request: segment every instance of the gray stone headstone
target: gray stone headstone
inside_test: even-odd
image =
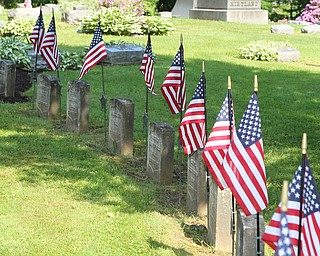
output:
[[[211,245],[212,245],[219,250],[231,252],[232,250],[232,195],[230,189],[220,190],[218,186],[210,174],[209,183],[210,188],[209,192],[208,215],[208,239]]]
[[[127,99],[110,99],[110,107],[109,130],[109,147],[113,148],[114,153],[120,155],[133,155],[133,142],[134,120],[134,104],[131,100]]]
[[[271,28],[271,33],[280,34],[294,34],[294,27],[293,27],[289,25],[272,25]]]
[[[220,20],[224,21],[233,22],[255,24],[268,24],[268,12],[264,10],[261,10],[261,0],[194,0],[193,9],[189,11],[189,17],[194,19],[215,20]]]
[[[47,64],[43,58],[40,54],[37,54],[37,59],[36,56],[35,52],[32,48],[32,50],[28,50],[28,56],[30,57],[31,63],[31,67],[32,69],[35,67],[35,63],[37,60],[37,71],[46,71],[50,70]]]
[[[191,154],[188,158],[187,184],[187,195],[186,204],[188,209],[200,216],[204,216],[207,215],[207,181],[206,176],[207,178],[206,168],[202,156],[202,150],[198,150]]]
[[[159,12],[158,15],[159,16],[163,18],[172,18],[172,12],[164,11],[163,12]]]
[[[89,9],[85,6],[79,6],[81,5],[77,6],[73,6],[73,10],[78,10],[76,11],[81,10],[87,10]]]
[[[239,208],[237,214],[237,230],[236,253],[237,256],[257,256],[257,215],[246,216]],[[264,234],[265,228],[264,219],[261,213],[259,215],[259,219],[260,237]],[[259,255],[264,256],[264,243],[260,238],[260,251],[263,252]]]
[[[289,24],[302,25],[309,26],[307,25],[312,25],[312,23],[305,21],[290,20],[288,22]]]
[[[139,46],[131,44],[127,44],[125,45],[117,45],[107,46],[106,48],[107,52],[107,56],[103,61],[104,63],[112,65],[128,65],[141,64],[142,58],[143,58],[144,50],[141,46]]]
[[[301,33],[320,33],[320,25],[316,24],[312,25],[304,27],[301,28]]]
[[[193,8],[193,0],[176,0],[175,6],[173,7],[172,12],[172,17],[181,18],[189,18],[189,10]]]
[[[44,8],[48,8],[51,13],[53,9],[56,14],[56,12],[60,12],[60,5],[54,4],[45,4]]]
[[[278,48],[277,49],[277,61],[280,62],[299,62],[300,60],[300,51],[294,48],[288,47],[280,47]]]
[[[9,9],[7,14],[8,20],[10,20],[18,18],[22,18],[37,19],[39,15],[40,11],[40,7],[36,7],[38,8],[21,8]],[[42,10],[43,14],[50,14],[51,12],[52,11],[48,9],[50,8],[43,8]]]
[[[162,122],[151,122],[148,133],[148,142],[147,165],[146,174],[158,183],[163,184],[172,184],[173,172],[174,150],[174,130],[172,126]]]
[[[66,11],[66,10],[62,12],[62,14],[61,21],[65,22],[69,24],[76,25],[81,25],[82,22],[84,18],[91,16],[91,14],[94,12],[91,10],[70,10]]]
[[[67,105],[67,116],[66,125],[68,130],[78,132],[86,132],[89,128],[89,112],[90,90],[90,86],[87,82],[80,80],[73,80],[68,82]]]
[[[6,97],[14,97],[15,95],[15,91],[16,73],[16,63],[10,60],[0,60],[0,95]]]
[[[59,81],[57,77],[52,75],[40,74],[37,79],[37,90],[36,109],[39,116],[42,117],[55,120],[58,118],[60,93],[59,82]]]

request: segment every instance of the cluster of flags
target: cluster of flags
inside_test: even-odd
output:
[[[229,188],[236,200],[239,206],[247,216],[257,214],[266,208],[268,204],[268,196],[266,182],[260,111],[256,89],[250,99],[246,110],[237,129],[235,129],[235,122],[233,100],[229,89],[208,139],[206,135],[206,80],[203,72],[201,76],[192,98],[179,126],[179,136],[185,155],[191,155],[195,150],[203,149],[203,158],[212,176],[221,190]],[[262,236],[262,240],[275,250],[275,255],[320,255],[320,199],[308,161],[306,159],[305,173],[303,182],[301,176],[302,165],[301,164],[289,186],[288,199],[288,212],[281,211],[280,204],[269,225]],[[181,113],[185,108],[186,97],[185,74],[182,43],[160,89],[170,109],[173,114]],[[154,89],[154,67],[150,37],[149,36],[141,69],[145,76],[145,81],[151,93]],[[299,250],[297,245],[301,239]],[[152,66],[148,63],[152,61]],[[147,69],[148,65],[152,68]]]

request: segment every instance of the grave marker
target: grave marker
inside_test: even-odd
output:
[[[9,97],[14,97],[15,95],[15,91],[16,73],[16,63],[10,60],[0,60],[0,96]]]
[[[200,216],[204,216],[207,215],[207,181],[206,176],[207,178],[206,168],[201,154],[202,154],[203,150],[198,150],[191,154],[188,158],[187,186],[187,197],[186,202],[188,210],[189,208],[193,212]]]
[[[57,77],[52,75],[50,75],[40,74],[39,76],[38,74],[37,85],[37,90],[36,109],[39,116],[42,117],[56,120],[58,116],[59,108],[60,93],[59,90],[59,82]]]
[[[134,120],[134,104],[131,100],[127,99],[110,99],[110,107],[109,130],[109,147],[113,148],[114,153],[120,155],[133,155],[133,142]]]
[[[147,168],[146,172],[148,176],[158,183],[163,184],[172,184],[173,171],[174,149],[174,131],[173,127],[168,124],[161,122],[151,122],[148,133],[148,143],[147,164]]]
[[[87,82],[80,80],[73,80],[68,82],[67,105],[67,118],[66,125],[68,130],[72,131],[81,132],[86,132],[89,128],[89,112],[90,90],[90,86]]]

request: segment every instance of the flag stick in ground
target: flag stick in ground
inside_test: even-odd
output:
[[[36,91],[37,73],[37,65],[39,50],[41,46],[42,41],[44,36],[44,25],[42,11],[42,3],[40,6],[40,12],[35,25],[31,34],[30,39],[34,46],[35,56],[35,62],[33,70],[33,89],[32,106],[32,110],[34,110],[35,100]]]
[[[300,196],[300,201],[299,220],[298,241],[298,254],[296,255],[300,256],[301,254],[301,240],[302,228],[303,208],[303,195],[305,180],[306,163],[307,145],[307,137],[306,133],[303,134],[302,143],[302,164],[301,177]]]
[[[102,80],[102,96],[100,100],[101,104],[101,108],[103,109],[104,113],[104,142],[106,145],[107,131],[106,127],[107,119],[107,113],[106,104],[107,100],[105,92],[104,74],[104,69],[103,60],[101,63]]]
[[[228,76],[228,104],[229,120],[229,124],[230,140],[230,144],[233,137],[233,126],[234,126],[233,122],[233,118],[234,118],[231,113],[233,113],[232,105],[231,90],[231,78],[232,77]],[[232,256],[234,256],[235,238],[235,221],[236,217],[235,200],[235,199],[232,193],[232,205],[231,209],[232,211],[231,215],[232,221],[231,219],[232,231],[231,229],[232,235]]]

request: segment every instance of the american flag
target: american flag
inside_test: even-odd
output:
[[[186,98],[185,77],[185,73],[183,53],[183,48],[182,43],[177,53],[169,70],[164,82],[162,83],[161,91],[172,113],[176,114],[184,110],[186,106]],[[182,108],[180,107],[182,103]]]
[[[55,22],[54,16],[53,16],[51,21],[47,32],[44,37],[40,51],[41,54],[48,66],[52,71],[57,70],[59,62],[57,39],[56,33]]]
[[[204,75],[202,75],[196,88],[192,99],[188,107],[179,127],[179,137],[184,149],[184,153],[187,155],[199,149],[203,148],[206,140],[205,117],[205,79]]]
[[[305,171],[302,208],[303,208],[302,228],[301,239],[301,255],[309,256],[314,255],[320,255],[320,201],[314,178],[308,161],[306,158]],[[297,255],[299,231],[300,194],[302,175],[302,168],[303,164],[301,164],[295,174],[289,186],[288,197],[288,209],[287,213],[289,233],[295,254]],[[280,210],[281,205],[279,205],[264,233],[262,237],[263,241],[274,249],[276,249],[280,234],[280,223],[281,219]]]
[[[43,19],[42,11],[40,8],[40,13],[38,17],[32,32],[30,36],[30,41],[33,43],[34,47],[34,51],[37,53],[39,53],[43,40],[45,32],[45,29]]]
[[[234,134],[234,112],[232,99],[231,92],[229,91],[222,105],[220,112],[212,129],[211,133],[205,146],[204,151],[202,155],[204,160],[212,176],[221,190],[222,190],[228,187],[225,181],[221,172],[221,167],[223,160],[225,156],[231,140],[231,135]]]
[[[32,8],[32,1],[30,0],[25,0],[24,3],[24,7],[27,8]]]
[[[240,207],[247,216],[257,213],[265,209],[268,204],[268,198],[266,184],[266,177],[264,161],[264,155],[262,138],[261,123],[257,94],[254,91],[247,108],[242,118],[237,131],[234,136],[234,139],[231,143],[222,164],[221,171],[226,182],[231,191],[238,203]]]
[[[96,65],[107,56],[107,53],[105,45],[102,36],[102,31],[100,25],[100,21],[94,33],[94,35],[87,54],[86,54],[84,63],[80,73],[80,79],[93,67]]]
[[[289,235],[288,221],[287,218],[286,213],[282,211],[281,213],[280,222],[280,236],[276,250],[275,256],[289,256],[293,255],[291,243]]]
[[[144,74],[144,78],[147,86],[149,90],[152,94],[156,95],[155,91],[154,90],[154,57],[152,51],[151,38],[149,33],[148,37],[148,41],[144,52],[142,63],[140,69],[140,71]]]

